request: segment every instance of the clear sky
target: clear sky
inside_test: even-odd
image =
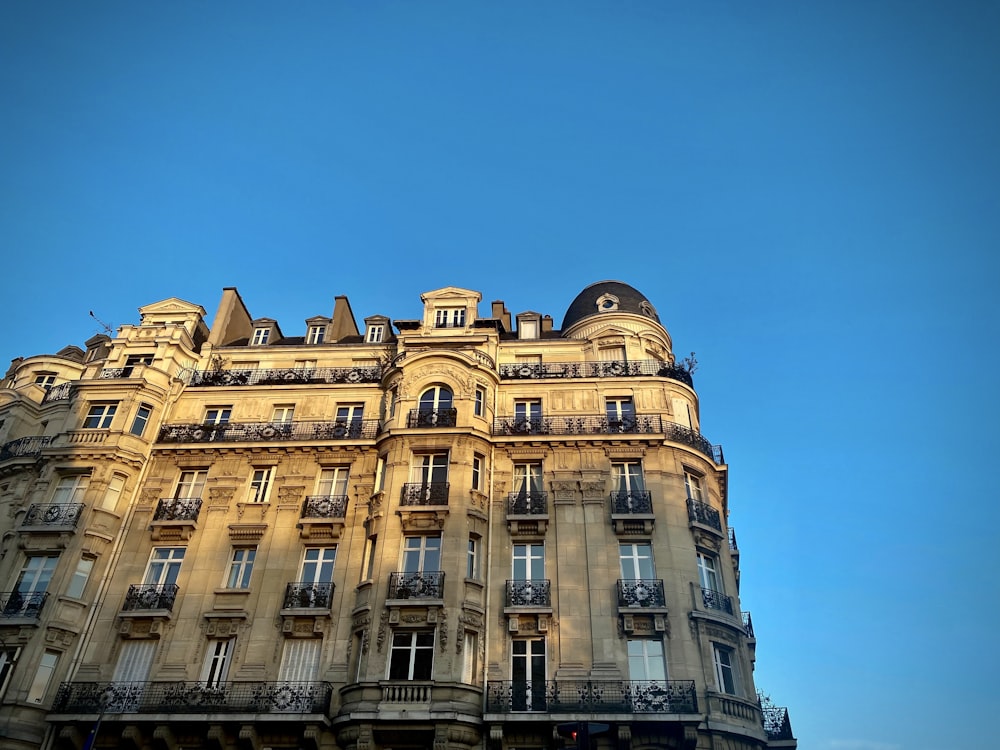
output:
[[[1000,514],[990,468],[998,454],[996,385],[1000,259],[1000,3],[844,0],[829,2],[221,2],[11,2],[0,3],[0,277],[7,318],[0,344],[0,359],[57,351],[101,331],[88,312],[115,326],[138,321],[137,307],[174,295],[215,311],[223,286],[238,287],[253,316],[277,318],[285,335],[304,335],[306,317],[331,314],[334,295],[348,294],[356,316],[418,317],[421,292],[450,285],[472,288],[519,311],[550,313],[558,326],[568,304],[585,285],[608,277],[632,283],[655,304],[681,356],[696,351],[704,434],[724,447],[731,469],[731,519],[742,549],[742,602],[752,612],[758,638],[757,684],[789,711],[802,750],[995,749]]]

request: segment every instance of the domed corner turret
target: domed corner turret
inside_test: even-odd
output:
[[[645,348],[661,360],[672,362],[671,340],[652,303],[637,289],[621,281],[605,280],[590,285],[578,294],[567,309],[560,331],[563,337],[589,339],[606,335],[614,330],[623,334],[628,333],[645,340],[648,344]],[[663,349],[658,351],[653,340],[658,342]]]

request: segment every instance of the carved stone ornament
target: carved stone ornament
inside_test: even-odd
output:
[[[213,487],[209,489],[209,505],[214,506],[227,506],[231,500],[235,492],[235,487]]]
[[[278,489],[278,502],[284,504],[298,504],[304,496],[305,487],[301,486],[283,486]]]
[[[388,613],[384,610],[380,614],[379,624],[376,641],[376,649],[378,653],[382,653],[385,644]]]
[[[154,505],[158,500],[162,491],[161,488],[148,487],[143,489],[140,494],[139,505],[141,507]]]
[[[592,498],[603,497],[605,489],[605,483],[602,481],[585,481],[580,483],[585,498]]]

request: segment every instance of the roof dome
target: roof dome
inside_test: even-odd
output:
[[[607,280],[591,284],[578,294],[565,313],[561,328],[564,332],[585,318],[596,315],[619,312],[643,315],[660,324],[660,321],[655,309],[645,296],[633,287],[620,281]]]

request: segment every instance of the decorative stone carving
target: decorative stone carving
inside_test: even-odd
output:
[[[377,630],[376,648],[378,653],[382,653],[385,644],[388,613],[384,609],[380,616],[378,631]]]

